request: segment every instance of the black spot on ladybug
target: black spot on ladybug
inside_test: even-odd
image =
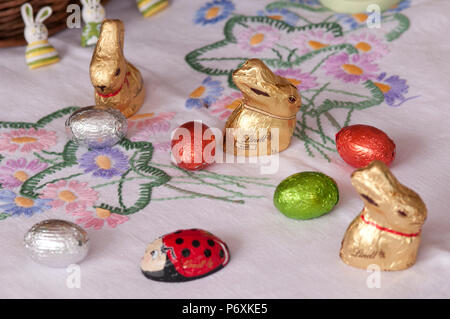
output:
[[[219,253],[220,258],[224,258],[224,252],[222,248]]]
[[[207,241],[209,246],[212,247],[216,244],[215,243],[213,240],[210,239]]]
[[[192,242],[192,246],[197,247],[201,246],[200,245],[200,242],[197,240],[193,240]]]
[[[186,258],[190,256],[190,250],[186,248],[187,249],[183,249],[182,252],[183,257],[187,257]]]
[[[210,257],[211,255],[211,250],[207,249],[205,249],[204,252],[205,257]]]
[[[176,244],[180,245],[185,241],[181,238],[177,238],[175,242],[176,242]]]

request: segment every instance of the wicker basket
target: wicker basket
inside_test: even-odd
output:
[[[47,5],[51,7],[53,11],[52,15],[44,22],[48,30],[50,36],[66,28],[66,19],[68,15],[66,11],[68,5],[73,3],[80,4],[79,0],[0,0],[0,47],[17,46],[26,44],[24,37],[24,23],[21,16],[20,6],[27,2],[31,4],[33,8],[34,16],[40,8]],[[102,0],[103,4],[108,1]]]

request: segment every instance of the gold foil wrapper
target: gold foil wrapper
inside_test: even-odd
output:
[[[227,120],[225,127],[225,136],[224,149],[237,155],[253,156],[268,155],[282,151],[288,147],[296,124],[296,115],[301,105],[301,97],[296,87],[288,79],[275,75],[260,59],[249,59],[241,67],[233,72],[233,80],[243,95],[242,102],[232,113]]]
[[[90,73],[91,81],[95,89],[95,103],[98,105],[105,105],[120,110],[127,118],[136,113],[142,105],[144,100],[145,92],[143,81],[141,74],[134,66],[125,59],[123,51],[124,37],[124,26],[121,20],[104,20],[102,24],[100,34],[90,65]]]
[[[356,170],[351,177],[352,183],[364,202],[364,207],[361,213],[353,221],[348,228],[342,242],[340,257],[346,263],[355,267],[366,269],[370,266],[378,266],[380,270],[387,271],[402,270],[412,266],[415,262],[421,237],[421,229],[427,215],[427,209],[419,195],[399,182],[382,161],[374,161],[366,167]]]

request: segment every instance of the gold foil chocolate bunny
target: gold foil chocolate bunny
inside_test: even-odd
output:
[[[258,155],[268,155],[282,151],[288,147],[296,124],[296,115],[301,105],[301,97],[296,87],[289,80],[274,74],[260,59],[249,59],[241,67],[233,72],[233,81],[243,94],[243,99],[241,103],[228,118],[225,127],[225,143],[224,148],[231,152],[231,146],[234,150],[234,154],[247,156]]]
[[[346,263],[352,266],[365,269],[370,265],[378,265],[381,270],[388,271],[401,270],[412,266],[415,262],[421,237],[421,228],[427,216],[426,206],[418,194],[401,184],[397,180],[384,163],[380,161],[374,161],[365,168],[356,170],[351,177],[352,184],[360,195],[364,202],[364,207],[362,211],[349,226],[343,239],[340,254],[341,259]]]
[[[145,91],[141,74],[133,65],[126,60],[123,53],[124,37],[124,26],[121,20],[104,20],[101,27],[100,34],[90,65],[90,77],[95,89],[95,101],[97,105],[106,105],[120,110],[125,116],[129,117],[138,111],[142,105],[145,95]]]

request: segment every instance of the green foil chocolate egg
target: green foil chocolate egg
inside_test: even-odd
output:
[[[286,216],[291,218],[304,220],[318,217],[329,212],[337,203],[339,199],[339,193],[337,185],[333,179],[323,173],[317,172],[302,172],[290,176],[281,182],[277,187],[274,194],[274,204],[276,208]]]

